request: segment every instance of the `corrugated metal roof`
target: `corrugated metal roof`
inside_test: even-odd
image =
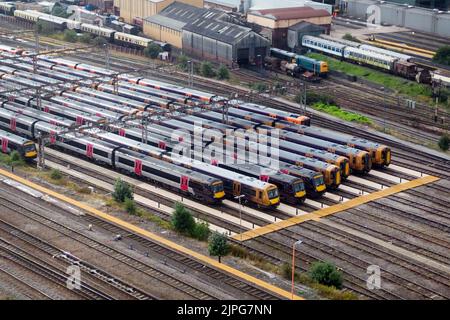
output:
[[[304,31],[319,30],[324,31],[325,29],[324,27],[314,24],[310,23],[306,21],[302,21],[298,23],[289,27],[288,29],[290,30],[297,31]]]
[[[185,25],[183,28],[183,30],[189,31],[209,38],[217,40],[224,43],[233,44],[237,42],[242,38],[247,35],[251,33],[258,37],[261,37],[248,28],[223,21],[209,19],[205,20],[200,19]],[[205,28],[210,24],[212,24],[210,28]]]
[[[182,29],[186,24],[186,22],[179,21],[159,14],[157,14],[144,19],[144,20],[148,22],[157,24],[174,30],[181,31],[182,31]]]
[[[249,12],[249,14],[261,16],[275,20],[286,20],[307,18],[318,17],[326,17],[331,15],[326,10],[320,9],[316,9],[309,7],[303,7],[281,8],[267,9]]]

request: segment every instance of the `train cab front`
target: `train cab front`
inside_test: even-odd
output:
[[[286,120],[287,121],[294,124],[301,125],[310,126],[311,120],[309,117],[305,116],[293,116],[295,115],[288,117],[285,118]]]
[[[353,165],[352,169],[357,173],[358,173],[362,174],[367,173],[371,170],[372,166],[372,158],[369,152],[365,151],[361,151],[353,158],[355,159]]]
[[[25,160],[30,161],[36,158],[37,156],[37,152],[35,144],[32,142],[28,142],[30,143],[26,143],[23,148],[24,148],[23,152]]]
[[[304,185],[303,181],[299,181],[297,182],[296,182],[292,185],[294,198],[296,203],[302,203],[305,201],[306,195],[305,185]]]
[[[272,186],[267,189],[267,193],[269,202],[269,206],[267,206],[274,209],[280,205],[280,196],[278,188],[276,186]]]
[[[320,75],[323,76],[327,76],[329,72],[329,67],[327,62],[323,61],[321,61],[320,64]]]
[[[334,166],[334,167],[327,168],[327,176],[329,177],[327,185],[330,189],[337,189],[341,183],[341,173],[340,169]]]
[[[374,159],[374,164],[378,167],[389,166],[391,162],[391,151],[389,147],[383,145],[372,151],[374,155],[375,161]]]
[[[350,175],[350,164],[347,158],[345,157],[339,157],[336,164],[340,169],[341,176],[342,180],[346,180]]]
[[[322,174],[314,176],[313,181],[314,193],[311,195],[313,198],[318,197],[322,195],[326,192],[326,186],[324,178]]]
[[[211,185],[211,190],[213,195],[214,203],[218,203],[222,202],[223,198],[225,197],[225,193],[223,185],[224,184],[220,181],[216,182]]]

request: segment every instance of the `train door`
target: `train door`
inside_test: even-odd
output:
[[[235,196],[239,196],[241,193],[241,184],[239,182],[235,181],[233,183],[233,193]]]
[[[2,147],[1,151],[4,153],[8,153],[8,139],[6,138],[1,138],[1,149]]]

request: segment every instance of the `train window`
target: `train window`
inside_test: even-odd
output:
[[[124,165],[132,166],[134,165],[133,161],[130,160],[122,157],[119,157],[119,163],[126,164]]]

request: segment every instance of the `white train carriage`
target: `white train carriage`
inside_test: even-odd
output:
[[[44,14],[40,15],[38,20],[41,21],[43,21],[54,27],[56,29],[61,31],[66,29],[67,27],[67,19],[47,14]]]
[[[338,43],[342,44],[346,46],[359,48],[361,44],[361,43],[344,39],[340,38],[335,38],[329,35],[323,34],[321,34],[320,37],[321,38],[329,41]]]
[[[14,3],[8,2],[0,2],[0,13],[2,13],[8,15],[13,15],[13,14],[16,9]]]
[[[304,36],[302,39],[302,46],[321,52],[324,52],[329,54],[340,58],[344,56],[344,51],[347,46],[330,40],[324,39],[318,37],[308,36]]]
[[[14,16],[19,19],[35,23],[38,22],[39,18],[40,17],[44,14],[42,13],[37,11],[31,10],[15,10],[14,12]]]
[[[394,62],[398,59],[393,57],[387,56],[373,52],[366,51],[358,48],[346,47],[344,50],[344,58],[357,63],[369,65],[384,69],[392,72],[394,66]]]
[[[69,19],[66,19],[67,28],[71,30],[80,31],[81,31],[81,27],[82,23],[81,22]]]
[[[116,32],[114,35],[114,41],[118,43],[127,45],[132,47],[143,48],[147,48],[148,45],[153,42],[153,40],[146,38],[129,34],[128,34],[121,32]]]
[[[388,50],[374,46],[365,44],[363,44],[359,46],[360,49],[377,53],[384,55],[389,56],[396,58],[400,60],[408,61],[413,58],[412,57],[408,55],[389,50]]]
[[[17,151],[24,159],[29,160],[36,158],[37,154],[36,149],[34,142],[19,136],[13,134],[3,130],[0,130],[0,152],[9,154],[13,151]]]
[[[115,30],[101,27],[90,24],[82,23],[80,29],[83,32],[89,33],[98,36],[103,37],[105,38],[111,42],[113,41],[114,37]]]

